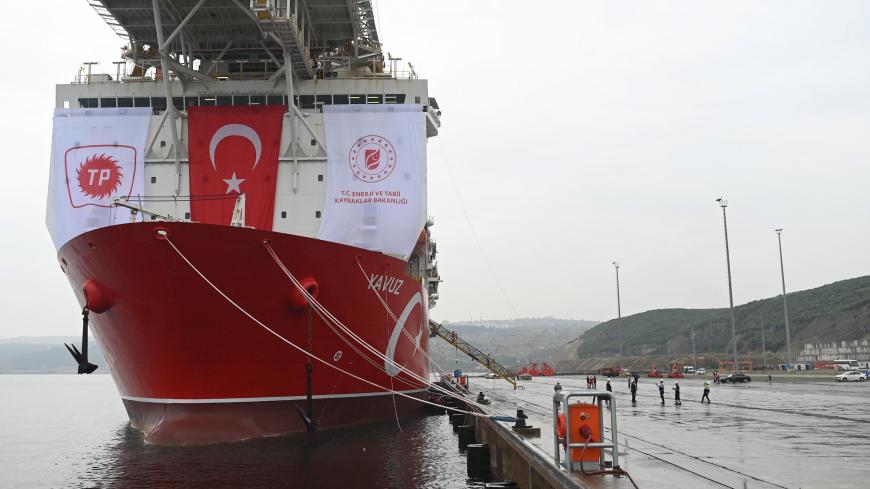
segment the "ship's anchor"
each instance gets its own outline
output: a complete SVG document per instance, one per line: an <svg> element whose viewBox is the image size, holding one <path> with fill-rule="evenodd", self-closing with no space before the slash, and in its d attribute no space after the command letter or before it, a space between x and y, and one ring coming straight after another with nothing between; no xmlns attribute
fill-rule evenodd
<svg viewBox="0 0 870 489"><path fill-rule="evenodd" d="M82 334L81 351L78 350L74 344L68 344L64 343L64 345L78 364L78 374L90 374L98 368L97 366L88 362L88 332L89 310L87 306L85 306L82 311L82 320L83 324L82 329Z"/></svg>
<svg viewBox="0 0 870 489"><path fill-rule="evenodd" d="M317 429L317 425L315 421L310 418L304 411L304 410L294 403L293 406L296 410L303 422L306 426L307 432L310 434L314 433Z"/></svg>

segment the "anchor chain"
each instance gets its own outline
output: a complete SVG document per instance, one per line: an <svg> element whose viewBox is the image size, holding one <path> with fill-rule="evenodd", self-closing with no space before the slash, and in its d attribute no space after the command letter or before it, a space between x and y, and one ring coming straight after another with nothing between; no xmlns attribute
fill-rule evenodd
<svg viewBox="0 0 870 489"><path fill-rule="evenodd" d="M313 368L311 355L313 354L313 339L312 322L311 305L306 309L307 321L307 351L308 355L306 361L306 411L308 422L306 423L309 432L313 432L316 428L316 423L313 417L313 393L312 378Z"/></svg>

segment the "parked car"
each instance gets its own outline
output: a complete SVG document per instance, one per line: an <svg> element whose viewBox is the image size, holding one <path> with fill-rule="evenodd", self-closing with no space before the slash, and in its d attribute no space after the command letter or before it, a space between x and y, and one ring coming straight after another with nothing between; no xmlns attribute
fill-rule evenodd
<svg viewBox="0 0 870 489"><path fill-rule="evenodd" d="M740 383L751 382L751 377L745 373L740 372L736 373L728 374L720 379L720 383Z"/></svg>
<svg viewBox="0 0 870 489"><path fill-rule="evenodd" d="M867 378L865 373L857 371L849 371L842 374L835 376L834 379L838 382L859 381L864 382Z"/></svg>
<svg viewBox="0 0 870 489"><path fill-rule="evenodd" d="M706 373L706 369L704 368L698 368L695 372L696 375L705 375Z"/></svg>

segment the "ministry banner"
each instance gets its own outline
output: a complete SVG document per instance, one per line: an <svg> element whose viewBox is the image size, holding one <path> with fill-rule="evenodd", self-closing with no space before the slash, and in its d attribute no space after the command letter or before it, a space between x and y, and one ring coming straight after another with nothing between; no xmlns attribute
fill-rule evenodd
<svg viewBox="0 0 870 489"><path fill-rule="evenodd" d="M235 202L234 196L245 193L245 205L246 224L261 230L271 230L273 225L275 196L284 106L227 106L223 107L192 107L188 109L189 125L189 146L191 205L191 217L194 221L215 224L230 225Z"/></svg>
<svg viewBox="0 0 870 489"><path fill-rule="evenodd" d="M324 119L327 142L328 164L328 184L323 216L318 238L408 258L426 221L425 120L421 105L374 105L324 105Z"/></svg>
<svg viewBox="0 0 870 489"><path fill-rule="evenodd" d="M144 193L144 152L151 114L151 108L107 108L103 109L55 109L53 121L53 136L46 219L46 223L56 249L60 249L69 240L85 232L108 225L129 222L129 214L112 208L114 198L126 197L132 200Z"/></svg>

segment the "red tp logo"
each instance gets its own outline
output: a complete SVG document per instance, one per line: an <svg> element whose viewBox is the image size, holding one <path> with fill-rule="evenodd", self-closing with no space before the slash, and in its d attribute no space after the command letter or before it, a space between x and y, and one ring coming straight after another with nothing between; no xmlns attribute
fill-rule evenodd
<svg viewBox="0 0 870 489"><path fill-rule="evenodd" d="M85 160L76 171L76 175L79 186L83 194L89 197L100 199L111 196L117 190L121 183L123 176L121 167L114 158L105 154L93 155Z"/></svg>

